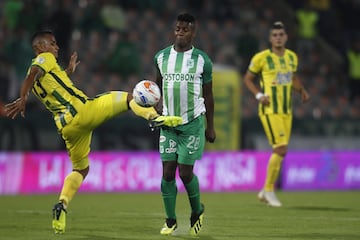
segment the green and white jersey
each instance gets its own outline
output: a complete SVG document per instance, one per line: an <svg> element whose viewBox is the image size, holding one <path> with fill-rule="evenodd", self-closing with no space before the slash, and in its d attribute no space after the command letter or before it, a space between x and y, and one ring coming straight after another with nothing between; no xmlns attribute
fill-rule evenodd
<svg viewBox="0 0 360 240"><path fill-rule="evenodd" d="M172 45L156 53L154 58L155 64L159 71L162 77L163 114L165 116L181 116L183 120L183 125L194 119L206 111L203 97L202 96L202 84L212 81L212 62L206 53L198 49L193 47L189 50L185 52L177 52Z"/></svg>

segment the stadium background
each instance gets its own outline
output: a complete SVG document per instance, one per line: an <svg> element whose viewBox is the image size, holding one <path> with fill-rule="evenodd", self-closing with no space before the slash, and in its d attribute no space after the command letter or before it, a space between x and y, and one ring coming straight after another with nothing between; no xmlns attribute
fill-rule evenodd
<svg viewBox="0 0 360 240"><path fill-rule="evenodd" d="M38 102L32 97L27 107L26 118L12 121L3 116L2 104L10 101L18 96L19 88L33 54L29 42L32 33L41 27L54 29L60 49L59 62L65 67L72 51L77 51L81 63L72 78L75 84L90 96L110 90L121 90L132 91L133 86L141 79L154 79L152 56L160 49L172 43L172 29L175 16L182 11L191 11L197 18L200 25L195 45L207 52L214 63L214 92L216 100L216 128L218 136L217 143L207 147L209 156L214 151L228 151L236 159L240 158L234 152L247 152L262 162L260 155L270 150L257 117L257 103L254 97L242 87L241 77L245 70L252 54L268 46L268 30L271 23L280 19L286 24L289 37L288 47L299 53L299 74L312 97L310 104L301 105L299 99L294 98L294 125L290 149L298 155L323 162L316 167L331 169L333 162L350 160L353 166L351 175L354 181L345 188L360 188L360 123L360 95L350 101L349 96L350 92L346 64L346 53L353 41L359 38L359 26L352 21L360 11L360 1L308 1L312 10L318 17L315 34L311 36L300 35L301 30L297 14L306 8L304 1L257 0L253 1L215 0L178 1L174 0L150 0L98 1L86 0L72 1L68 0L24 1L8 0L0 2L0 79L0 142L2 174L1 179L5 183L8 166L9 157L29 163L39 151L61 153L65 149L50 116ZM129 112L108 122L96 130L93 137L92 152L120 152L157 151L157 132L150 132L145 121Z"/></svg>

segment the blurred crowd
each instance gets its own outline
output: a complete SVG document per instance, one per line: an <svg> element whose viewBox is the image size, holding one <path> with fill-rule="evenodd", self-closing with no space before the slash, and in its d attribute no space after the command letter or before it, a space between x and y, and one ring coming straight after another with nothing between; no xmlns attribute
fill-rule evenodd
<svg viewBox="0 0 360 240"><path fill-rule="evenodd" d="M294 98L295 114L296 118L360 118L360 102L359 85L351 85L352 80L360 82L360 78L355 71L350 71L351 62L349 58L349 51L354 51L356 56L360 54L360 49L355 49L360 38L359 25L353 20L360 12L360 0L312 0L308 1L224 0L125 0L118 1L102 0L5 0L0 2L0 116L2 112L1 103L7 102L17 97L21 83L33 56L30 41L32 33L39 29L53 29L60 48L59 62L65 69L72 51L77 51L81 62L71 79L90 96L109 90L119 90L132 91L133 86L141 79L154 79L153 57L156 52L172 43L173 25L176 15L183 11L189 11L197 17L199 24L196 46L208 53L215 65L223 65L233 67L243 76L251 57L254 53L268 47L268 28L274 21L281 20L286 24L289 35L288 47L299 54L299 74L312 96L311 103L303 106ZM245 89L242 93L242 117L250 118L257 115L256 99ZM40 106L35 102L28 107L28 111Z"/></svg>

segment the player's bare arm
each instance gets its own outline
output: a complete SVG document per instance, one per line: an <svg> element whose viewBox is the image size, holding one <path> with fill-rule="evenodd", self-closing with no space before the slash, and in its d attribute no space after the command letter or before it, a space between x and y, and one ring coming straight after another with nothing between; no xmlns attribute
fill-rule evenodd
<svg viewBox="0 0 360 240"><path fill-rule="evenodd" d="M212 82L210 82L203 85L203 91L204 101L206 108L206 119L207 123L205 133L206 140L212 143L215 141L216 137L216 131L215 133L213 118L214 120L214 101L212 87Z"/></svg>
<svg viewBox="0 0 360 240"><path fill-rule="evenodd" d="M302 101L304 103L308 102L310 100L310 96L306 89L304 87L302 83L299 78L295 75L294 74L293 80L293 84L292 86L295 91L299 93Z"/></svg>
<svg viewBox="0 0 360 240"><path fill-rule="evenodd" d="M270 104L270 100L269 96L261 92L261 91L254 83L256 76L255 74L249 71L247 71L244 78L244 82L246 86L253 94L260 103L264 105L268 105Z"/></svg>
<svg viewBox="0 0 360 240"><path fill-rule="evenodd" d="M13 119L20 113L22 117L25 117L25 113L26 103L30 91L34 84L36 80L40 79L44 74L44 71L40 68L36 66L32 66L29 73L24 80L20 92L20 97L11 103L5 105L5 108L6 116L11 118Z"/></svg>

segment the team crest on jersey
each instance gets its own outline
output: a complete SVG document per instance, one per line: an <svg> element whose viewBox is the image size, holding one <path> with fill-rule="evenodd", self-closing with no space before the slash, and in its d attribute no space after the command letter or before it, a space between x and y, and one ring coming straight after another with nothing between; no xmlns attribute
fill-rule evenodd
<svg viewBox="0 0 360 240"><path fill-rule="evenodd" d="M41 56L40 56L36 59L36 63L37 62L41 64L43 64L45 62L45 58Z"/></svg>
<svg viewBox="0 0 360 240"><path fill-rule="evenodd" d="M187 67L189 68L193 68L194 66L194 59L188 59L187 62Z"/></svg>

